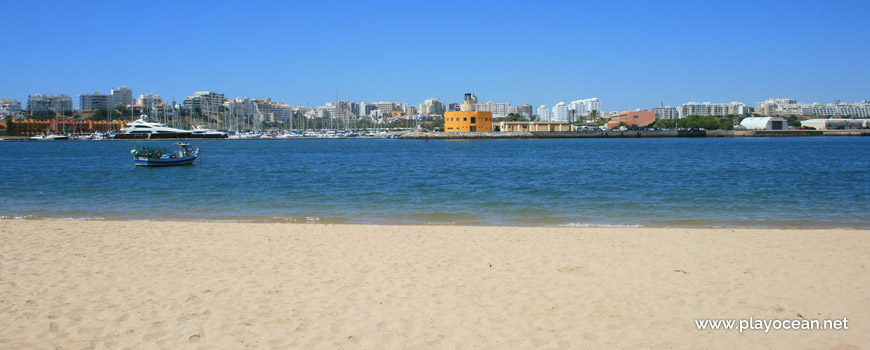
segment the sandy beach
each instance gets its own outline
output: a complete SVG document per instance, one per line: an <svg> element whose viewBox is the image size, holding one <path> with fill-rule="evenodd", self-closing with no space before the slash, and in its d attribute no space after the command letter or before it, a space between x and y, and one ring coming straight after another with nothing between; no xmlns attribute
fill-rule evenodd
<svg viewBox="0 0 870 350"><path fill-rule="evenodd" d="M131 348L202 349L283 348L318 349L588 349L862 349L870 345L870 235L868 231L841 229L820 230L406 226L58 220L0 220L0 349L108 349ZM848 319L848 330L698 330L696 319L750 319Z"/></svg>

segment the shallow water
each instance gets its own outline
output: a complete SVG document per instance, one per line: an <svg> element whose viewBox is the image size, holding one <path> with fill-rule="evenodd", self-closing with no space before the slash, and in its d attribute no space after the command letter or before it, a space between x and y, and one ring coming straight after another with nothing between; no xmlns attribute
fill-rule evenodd
<svg viewBox="0 0 870 350"><path fill-rule="evenodd" d="M190 167L134 168L129 150L137 143L132 141L32 142L0 142L0 216L192 220L280 221L285 222L544 225L848 227L870 228L870 137L793 137L783 138L556 139L448 141L347 139L343 140L204 140L191 142L203 149L202 158ZM150 142L164 146L172 142Z"/></svg>

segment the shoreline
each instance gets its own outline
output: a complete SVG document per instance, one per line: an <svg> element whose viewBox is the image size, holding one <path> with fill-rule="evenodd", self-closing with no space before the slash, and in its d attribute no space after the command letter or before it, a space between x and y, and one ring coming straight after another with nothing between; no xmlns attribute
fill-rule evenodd
<svg viewBox="0 0 870 350"><path fill-rule="evenodd" d="M866 230L828 230L420 226L126 221L0 220L0 345L5 348L143 348L483 348L691 348L701 344L710 349L818 347L852 349L870 343L870 303L864 287L870 284L870 236ZM696 329L696 319L838 319L849 318L849 330L724 331Z"/></svg>
<svg viewBox="0 0 870 350"><path fill-rule="evenodd" d="M131 217L51 217L28 215L0 216L0 222L7 221L23 221L106 222L200 223L223 224L276 224L299 225L327 225L370 226L449 227L527 228L586 228L595 229L622 228L631 229L635 228L644 229L703 229L720 230L732 229L755 230L841 230L870 231L870 227L866 228L862 227L837 225L820 225L814 226L789 224L775 225L730 225L698 224L670 225L590 223L549 223L518 220L507 222L484 222L469 220L446 222L418 222L391 220L367 221L336 217L325 218L321 217L290 218L270 217L222 218L184 218L146 219Z"/></svg>
<svg viewBox="0 0 870 350"><path fill-rule="evenodd" d="M324 138L303 137L280 139L282 138L252 139L208 138L180 138L185 141L198 140L225 140L234 141L267 140L305 140L372 139L380 140L391 139L417 140L428 139L459 140L482 139L540 139L587 138L687 138L776 137L865 136L870 136L870 130L862 129L850 129L846 130L749 130L742 131L724 130L693 130L682 131L672 130L650 131L646 130L636 131L584 131L562 132L474 132L458 133L436 132L413 132L396 133L389 137L346 137ZM63 141L170 141L175 139L107 139L105 140L60 140ZM20 142L27 141L46 142L44 141L30 140L28 136L0 136L0 141Z"/></svg>

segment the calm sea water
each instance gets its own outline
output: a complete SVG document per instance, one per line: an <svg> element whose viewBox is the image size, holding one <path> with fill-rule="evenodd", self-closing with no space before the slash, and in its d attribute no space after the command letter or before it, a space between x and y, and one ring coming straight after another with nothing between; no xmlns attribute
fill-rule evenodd
<svg viewBox="0 0 870 350"><path fill-rule="evenodd" d="M234 220L257 221L380 223L458 223L515 225L577 225L839 227L870 228L870 137L804 137L800 138L601 139L431 141L412 140L322 140L192 141L203 149L203 157L193 166L158 168L135 168L130 153L136 142L0 142L0 216L13 217Z"/></svg>

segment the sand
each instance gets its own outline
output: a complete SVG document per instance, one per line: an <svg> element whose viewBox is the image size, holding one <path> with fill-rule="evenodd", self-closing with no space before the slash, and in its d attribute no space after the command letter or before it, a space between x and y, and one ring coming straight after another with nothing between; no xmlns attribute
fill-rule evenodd
<svg viewBox="0 0 870 350"><path fill-rule="evenodd" d="M212 349L275 348L326 349L687 349L861 349L870 345L870 232L857 230L694 229L335 225L58 220L0 220L0 349L92 349ZM848 319L849 330L781 330L775 331L697 330L695 319Z"/></svg>

